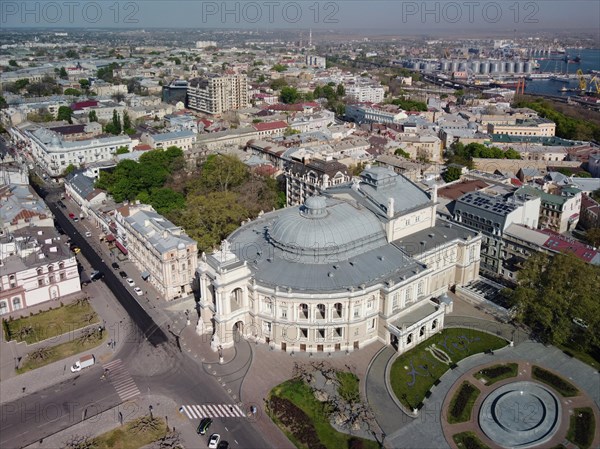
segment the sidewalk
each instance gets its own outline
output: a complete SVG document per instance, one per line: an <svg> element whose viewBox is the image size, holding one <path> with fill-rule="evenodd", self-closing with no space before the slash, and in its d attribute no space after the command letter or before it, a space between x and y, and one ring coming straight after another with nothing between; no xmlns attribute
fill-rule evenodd
<svg viewBox="0 0 600 449"><path fill-rule="evenodd" d="M3 373L10 368L13 376L3 377L0 383L0 403L10 402L25 396L44 389L70 378L69 366L82 355L93 353L96 358L96 363L104 363L111 359L118 350L124 339L123 335L130 323L124 319L117 300L113 296L109 289L101 282L88 284L77 297L85 295L90 297L90 301L107 333L107 340L114 339L117 343L114 349L109 348L105 342L92 349L52 363L31 371L16 376L15 368L14 351L18 347L18 356L24 357L25 353L39 347L50 346L76 338L80 331L72 332L31 345L27 346L23 343L9 342L0 342L0 358L2 365Z"/></svg>
<svg viewBox="0 0 600 449"><path fill-rule="evenodd" d="M193 426L186 425L190 421L178 412L178 405L170 398L160 395L143 395L136 400L121 404L100 414L91 417L57 433L47 437L40 442L33 443L25 448L32 449L55 449L64 446L66 441L73 436L83 436L94 437L116 428L120 426L119 413L122 414L124 424L142 416L149 414L149 406L153 406L152 412L155 417L167 418L169 427L181 433L181 437L184 447L189 448L199 447L198 437Z"/></svg>

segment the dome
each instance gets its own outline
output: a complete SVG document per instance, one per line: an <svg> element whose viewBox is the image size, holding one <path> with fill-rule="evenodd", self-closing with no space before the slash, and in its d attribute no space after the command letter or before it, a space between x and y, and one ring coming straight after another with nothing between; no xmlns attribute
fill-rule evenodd
<svg viewBox="0 0 600 449"><path fill-rule="evenodd" d="M384 230L380 222L370 211L356 207L344 201L329 199L318 196L308 198L302 207L285 209L279 217L268 230L268 238L277 247L283 251L301 256L306 256L311 263L320 262L327 263L329 257L323 257L316 261L314 257L335 255L336 260L347 259L358 251L363 252L387 243ZM301 262L302 258L295 258Z"/></svg>

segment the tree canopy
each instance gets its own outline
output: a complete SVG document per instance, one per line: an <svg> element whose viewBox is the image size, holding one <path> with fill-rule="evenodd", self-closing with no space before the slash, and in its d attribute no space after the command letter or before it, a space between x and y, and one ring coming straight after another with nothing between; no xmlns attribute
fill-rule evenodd
<svg viewBox="0 0 600 449"><path fill-rule="evenodd" d="M517 318L531 327L535 334L543 341L554 344L567 344L573 339L587 347L600 345L600 302L598 298L600 282L600 267L589 264L570 254L558 254L553 257L537 253L526 261L523 268L518 274L518 286L507 295L515 309Z"/></svg>
<svg viewBox="0 0 600 449"><path fill-rule="evenodd" d="M453 166L451 166L442 174L442 178L447 182L451 182L460 179L462 172L461 168Z"/></svg>
<svg viewBox="0 0 600 449"><path fill-rule="evenodd" d="M72 116L73 112L71 108L67 106L60 106L57 112L57 120L65 120L69 122L70 123L72 123Z"/></svg>
<svg viewBox="0 0 600 449"><path fill-rule="evenodd" d="M283 103L290 104L296 103L300 98L300 95L298 91L295 87L288 86L281 88L281 91L280 98Z"/></svg>

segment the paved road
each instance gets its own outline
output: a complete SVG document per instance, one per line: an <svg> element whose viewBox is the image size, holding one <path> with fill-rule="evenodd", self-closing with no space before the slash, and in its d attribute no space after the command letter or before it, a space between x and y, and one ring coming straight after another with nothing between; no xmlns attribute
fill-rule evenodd
<svg viewBox="0 0 600 449"><path fill-rule="evenodd" d="M232 399L222 387L218 377L207 371L197 362L187 356L177 344L171 332L160 327L96 252L53 200L59 196L56 188L48 188L41 192L55 216L57 222L70 237L93 267L105 273L104 281L127 313L137 325L127 336L113 360L121 360L117 365L112 362L104 363L114 369L118 365L120 370L126 370L126 376L119 371L119 382L100 381L104 368L99 364L87 370L74 382L61 383L42 391L2 405L0 444L2 448L22 447L81 421L86 405L91 416L120 404L133 391L132 382L142 395L158 394L171 398L180 405L234 405ZM232 448L265 448L269 447L248 418L217 416L209 432L219 432ZM206 437L199 437L198 447L207 445ZM61 409L61 414L50 415L46 410ZM169 321L164 316L158 322L165 327ZM25 410L28 418L24 421L18 410ZM188 424L195 427L200 420L191 419ZM160 316L159 311L153 311L154 316ZM179 409L171 411L174 415L179 413ZM110 329L111 333L120 329Z"/></svg>
<svg viewBox="0 0 600 449"><path fill-rule="evenodd" d="M109 382L99 380L104 370L98 365L81 371L79 375L71 373L67 365L64 380L54 386L27 396L21 399L1 405L0 432L0 448L19 448L41 439L59 430L69 427L82 420L85 414L89 418L120 403L120 399L115 389Z"/></svg>

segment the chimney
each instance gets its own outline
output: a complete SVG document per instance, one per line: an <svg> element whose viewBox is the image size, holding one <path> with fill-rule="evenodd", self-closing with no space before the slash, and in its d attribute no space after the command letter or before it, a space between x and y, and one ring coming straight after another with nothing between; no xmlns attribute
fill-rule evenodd
<svg viewBox="0 0 600 449"><path fill-rule="evenodd" d="M394 216L394 198L390 197L388 199L387 211L387 215L389 218L393 218Z"/></svg>

